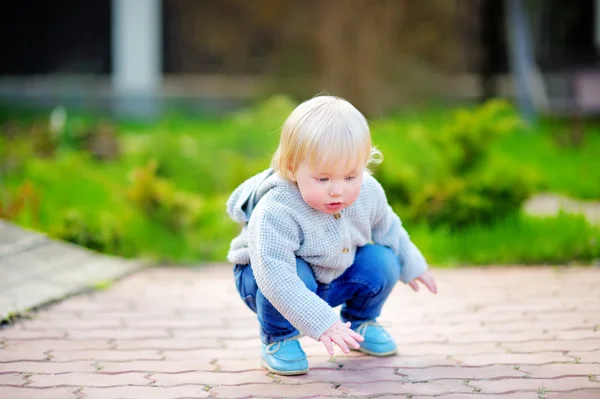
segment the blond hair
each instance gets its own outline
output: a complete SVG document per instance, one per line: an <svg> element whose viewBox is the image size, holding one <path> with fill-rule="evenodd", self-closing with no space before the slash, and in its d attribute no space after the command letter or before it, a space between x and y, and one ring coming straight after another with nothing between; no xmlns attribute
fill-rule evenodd
<svg viewBox="0 0 600 399"><path fill-rule="evenodd" d="M381 162L382 154L372 144L368 121L352 104L341 98L333 96L317 96L298 105L286 120L282 128L279 145L272 159L271 167L287 180L289 172L295 173L296 169L300 163L307 161L311 169L322 167L327 169L343 162L347 172L358 165L364 166L367 171L370 164Z"/></svg>

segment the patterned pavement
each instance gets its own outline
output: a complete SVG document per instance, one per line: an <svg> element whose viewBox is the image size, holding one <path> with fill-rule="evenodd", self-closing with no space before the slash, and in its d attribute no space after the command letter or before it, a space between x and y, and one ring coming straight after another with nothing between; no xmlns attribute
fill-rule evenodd
<svg viewBox="0 0 600 399"><path fill-rule="evenodd" d="M320 344L305 337L300 340L309 356L310 373L294 377L275 376L260 367L257 321L237 295L229 265L213 265L195 269L171 268L147 269L128 276L104 290L75 296L45 308L0 330L0 399L32 398L110 399L115 398L306 398L329 397L358 398L457 399L470 398L493 399L600 399L600 269L593 267L486 268L436 269L439 293L414 292L404 285L398 285L386 305L380 320L397 339L400 354L389 358L375 358L353 352L347 356L338 350L331 358Z"/></svg>

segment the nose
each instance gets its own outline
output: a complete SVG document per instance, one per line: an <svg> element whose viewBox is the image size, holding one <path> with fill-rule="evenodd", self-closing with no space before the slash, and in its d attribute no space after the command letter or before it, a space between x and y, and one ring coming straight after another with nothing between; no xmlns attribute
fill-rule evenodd
<svg viewBox="0 0 600 399"><path fill-rule="evenodd" d="M330 188L329 193L331 197L338 197L342 195L342 190L341 185L337 184L332 184Z"/></svg>

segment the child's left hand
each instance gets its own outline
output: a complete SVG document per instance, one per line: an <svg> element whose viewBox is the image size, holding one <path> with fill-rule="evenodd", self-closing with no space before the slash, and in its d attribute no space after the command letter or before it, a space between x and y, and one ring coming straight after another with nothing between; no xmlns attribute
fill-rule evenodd
<svg viewBox="0 0 600 399"><path fill-rule="evenodd" d="M429 291L435 294L437 293L437 288L435 280L432 274L426 271L415 279L409 282L410 287L415 291L419 291L419 286L416 281L419 281L429 289Z"/></svg>

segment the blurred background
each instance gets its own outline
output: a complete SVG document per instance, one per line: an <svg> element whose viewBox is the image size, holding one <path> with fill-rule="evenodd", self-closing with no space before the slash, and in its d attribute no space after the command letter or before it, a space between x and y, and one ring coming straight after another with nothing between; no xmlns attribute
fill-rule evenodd
<svg viewBox="0 0 600 399"><path fill-rule="evenodd" d="M390 202L430 262L441 267L474 264L536 264L597 263L600 258L600 58L600 0L326 0L95 0L7 1L0 6L0 41L4 50L0 62L0 218L104 253L149 258L161 264L192 264L224 260L230 242L239 229L225 214L225 199L238 184L267 167L277 144L279 126L298 103L322 92L343 97L355 104L370 120L375 144L381 149L386 160L373 171L387 191Z"/></svg>

